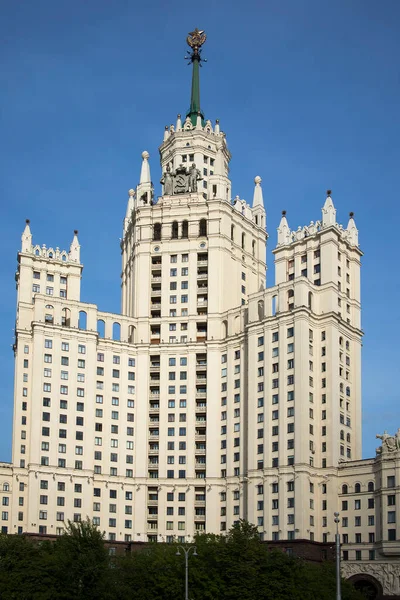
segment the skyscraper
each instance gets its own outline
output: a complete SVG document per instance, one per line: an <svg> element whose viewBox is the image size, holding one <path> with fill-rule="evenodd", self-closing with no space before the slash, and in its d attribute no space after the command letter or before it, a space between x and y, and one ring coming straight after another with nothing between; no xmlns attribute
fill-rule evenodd
<svg viewBox="0 0 400 600"><path fill-rule="evenodd" d="M2 531L60 534L67 519L78 521L88 516L105 532L109 541L190 541L197 532L225 532L241 517L255 524L263 540L329 542L335 534L334 511L355 510L343 518L344 559L388 562L400 553L395 514L396 484L400 481L398 437L387 435L377 459L361 461L361 389L360 248L353 213L345 228L337 222L331 191L327 191L320 218L291 231L285 211L279 224L275 260L275 285L266 288L267 223L260 177L256 175L252 204L231 195L228 146L218 120L212 123L201 108L199 70L205 33L196 29L188 35L192 68L191 104L187 114L165 129L160 149L162 196L155 198L148 152L143 151L139 183L129 194L122 236L121 314L106 313L80 301L81 263L77 230L68 252L34 244L27 220L18 257L14 421L12 466L2 463L0 473L3 489Z"/></svg>

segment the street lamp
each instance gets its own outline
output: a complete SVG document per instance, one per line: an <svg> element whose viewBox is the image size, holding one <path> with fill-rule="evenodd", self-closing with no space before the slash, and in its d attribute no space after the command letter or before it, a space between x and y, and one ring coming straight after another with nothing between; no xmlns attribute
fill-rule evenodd
<svg viewBox="0 0 400 600"><path fill-rule="evenodd" d="M191 551L193 552L193 556L197 556L197 551L196 546L189 546L186 550L186 548L180 545L177 549L176 556L180 556L181 555L180 550L180 548L183 552L185 556L185 600L189 600L188 591L188 578L189 566L188 562L190 553Z"/></svg>
<svg viewBox="0 0 400 600"><path fill-rule="evenodd" d="M335 511L334 516L335 517L334 521L336 525L335 543L336 545L336 600L341 600L341 581L340 564L341 560L340 551L340 545L339 524L340 520L339 517L339 513Z"/></svg>

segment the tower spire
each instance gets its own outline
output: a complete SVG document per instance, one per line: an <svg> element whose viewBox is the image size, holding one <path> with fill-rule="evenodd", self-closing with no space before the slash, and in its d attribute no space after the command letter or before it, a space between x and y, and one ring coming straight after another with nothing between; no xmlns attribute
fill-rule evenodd
<svg viewBox="0 0 400 600"><path fill-rule="evenodd" d="M200 87L199 68L202 61L201 54L202 50L201 46L206 42L206 35L204 31L197 28L195 30L189 33L187 39L187 43L191 49L187 58L193 66L192 73L191 101L189 110L186 116L190 118L193 126L195 127L197 123L197 116L200 115L202 120L204 120L204 116L200 106Z"/></svg>

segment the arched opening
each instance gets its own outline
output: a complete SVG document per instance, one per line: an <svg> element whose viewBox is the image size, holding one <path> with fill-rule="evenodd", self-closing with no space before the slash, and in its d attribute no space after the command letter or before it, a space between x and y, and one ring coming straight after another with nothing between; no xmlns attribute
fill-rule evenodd
<svg viewBox="0 0 400 600"><path fill-rule="evenodd" d="M348 494L348 488L347 484L343 484L342 487L342 494Z"/></svg>
<svg viewBox="0 0 400 600"><path fill-rule="evenodd" d="M345 437L344 430L341 430L340 433L340 439L344 441Z"/></svg>
<svg viewBox="0 0 400 600"><path fill-rule="evenodd" d="M265 301L262 300L258 301L258 318L261 322L263 320L264 316L264 302Z"/></svg>
<svg viewBox="0 0 400 600"><path fill-rule="evenodd" d="M242 233L241 240L241 245L242 249L245 249L245 235L246 234Z"/></svg>
<svg viewBox="0 0 400 600"><path fill-rule="evenodd" d="M234 241L234 232L235 228L234 225L231 225L231 240Z"/></svg>
<svg viewBox="0 0 400 600"><path fill-rule="evenodd" d="M45 307L46 311L45 316L45 323L48 324L53 324L54 322L54 317L53 313L54 307L51 305L46 305Z"/></svg>
<svg viewBox="0 0 400 600"><path fill-rule="evenodd" d="M188 221L186 220L185 219L182 223L182 232L181 237L186 239L187 237L188 239Z"/></svg>
<svg viewBox="0 0 400 600"><path fill-rule="evenodd" d="M161 223L155 223L153 227L153 241L160 241L161 239L161 232L162 230Z"/></svg>
<svg viewBox="0 0 400 600"><path fill-rule="evenodd" d="M255 222L257 226L258 224L258 217L256 214L255 218Z"/></svg>
<svg viewBox="0 0 400 600"><path fill-rule="evenodd" d="M97 332L100 338L105 338L105 324L104 320L100 319L97 322Z"/></svg>
<svg viewBox="0 0 400 600"><path fill-rule="evenodd" d="M228 322L227 320L223 320L222 325L222 337L225 338L228 336Z"/></svg>
<svg viewBox="0 0 400 600"><path fill-rule="evenodd" d="M348 385L346 388L346 396L350 396L350 388Z"/></svg>
<svg viewBox="0 0 400 600"><path fill-rule="evenodd" d="M254 258L255 255L256 247L256 243L254 239L252 242L252 254Z"/></svg>
<svg viewBox="0 0 400 600"><path fill-rule="evenodd" d="M171 234L171 238L174 239L178 239L178 223L179 222L175 221L172 223Z"/></svg>
<svg viewBox="0 0 400 600"><path fill-rule="evenodd" d="M66 308L63 308L62 311L61 322L62 326L66 327L70 327L71 323L71 314L70 309Z"/></svg>
<svg viewBox="0 0 400 600"><path fill-rule="evenodd" d="M368 485L368 492L373 492L374 490L374 482L369 482Z"/></svg>
<svg viewBox="0 0 400 600"><path fill-rule="evenodd" d="M207 236L207 223L206 219L201 219L199 222L199 237L203 237Z"/></svg>
<svg viewBox="0 0 400 600"><path fill-rule="evenodd" d="M346 439L347 443L351 443L351 434L349 433L346 434Z"/></svg>
<svg viewBox="0 0 400 600"><path fill-rule="evenodd" d="M130 324L128 331L128 342L131 343L135 343L136 331L136 330L135 326L131 325Z"/></svg>
<svg viewBox="0 0 400 600"><path fill-rule="evenodd" d="M276 313L278 309L278 296L276 295L272 297L271 304L271 309L272 315L273 317Z"/></svg>
<svg viewBox="0 0 400 600"><path fill-rule="evenodd" d="M234 322L234 330L235 334L239 334L240 332L240 317L238 316L236 316Z"/></svg>
<svg viewBox="0 0 400 600"><path fill-rule="evenodd" d="M355 493L360 493L361 491L361 487L360 483L356 483L355 486Z"/></svg>
<svg viewBox="0 0 400 600"><path fill-rule="evenodd" d="M78 328L82 330L86 330L87 328L87 313L84 311L80 311L79 313Z"/></svg>
<svg viewBox="0 0 400 600"><path fill-rule="evenodd" d="M308 307L311 311L313 307L313 296L312 292L309 292L308 295Z"/></svg>
<svg viewBox="0 0 400 600"><path fill-rule="evenodd" d="M342 346L343 346L343 337L339 337L339 345Z"/></svg>
<svg viewBox="0 0 400 600"><path fill-rule="evenodd" d="M121 327L119 323L118 322L114 322L116 323L113 323L112 335L112 339L116 341L120 341L121 331Z"/></svg>
<svg viewBox="0 0 400 600"><path fill-rule="evenodd" d="M381 583L374 577L368 574L364 573L360 573L350 577L348 580L353 586L356 590L360 592L366 599L371 600L382 600L383 596L383 589Z"/></svg>

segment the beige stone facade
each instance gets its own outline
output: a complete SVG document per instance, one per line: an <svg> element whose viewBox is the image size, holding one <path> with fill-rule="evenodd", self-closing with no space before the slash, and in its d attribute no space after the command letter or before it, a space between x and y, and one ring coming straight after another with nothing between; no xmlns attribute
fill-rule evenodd
<svg viewBox="0 0 400 600"><path fill-rule="evenodd" d="M12 465L0 464L3 532L60 534L67 518L75 521L89 517L114 541L190 541L198 531L225 532L241 517L254 523L265 540L334 540L334 511L340 511L344 574L353 575L370 563L377 572L392 571L400 553L396 508L400 501L400 450L383 439L383 450L375 459L361 460L361 383L360 252L357 231L352 214L346 228L339 225L329 191L319 220L291 232L284 213L279 225L275 259L275 286L266 287L266 219L260 177L256 177L252 206L238 197L232 200L228 165L231 157L220 125L199 119L194 127L188 118L165 131L160 151L165 194L155 199L150 175L149 154L144 151L139 185L130 191L121 244L122 258L121 314L103 313L95 305L80 302L82 265L76 231L69 252L35 245L27 222L18 259L17 283L18 297L15 349L15 393ZM198 173L186 191L175 193L165 173L187 173L194 162ZM393 576L392 593L400 581Z"/></svg>

